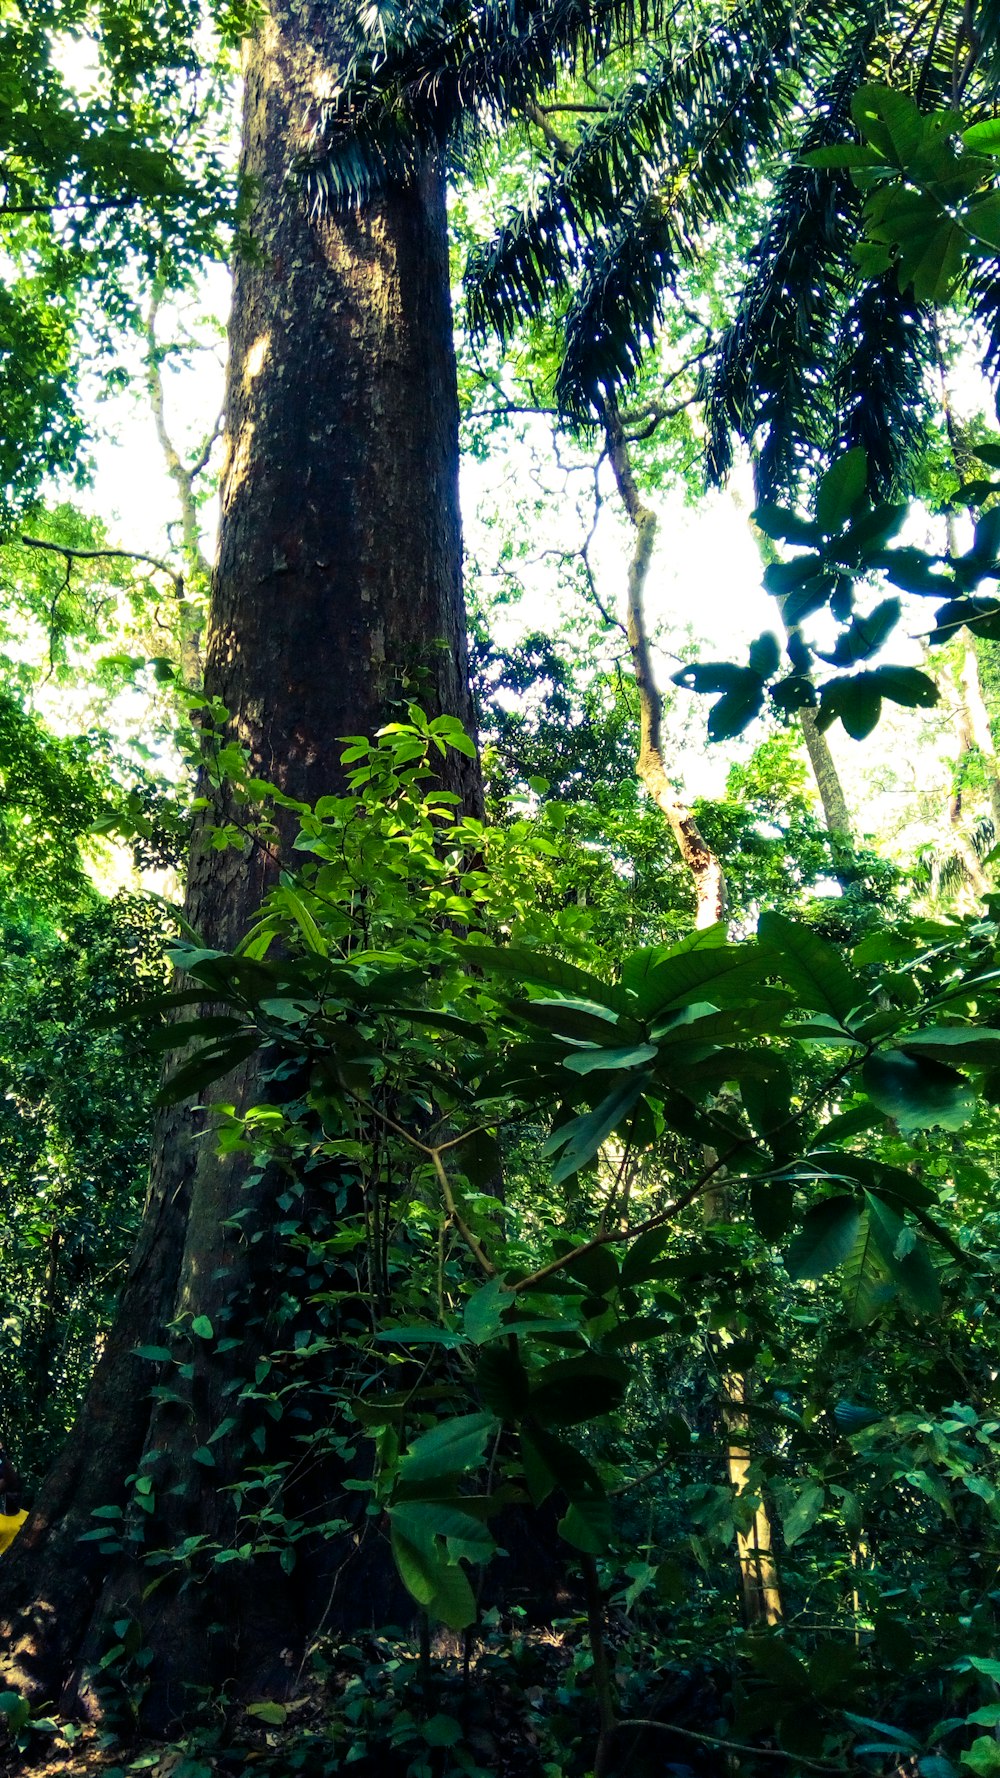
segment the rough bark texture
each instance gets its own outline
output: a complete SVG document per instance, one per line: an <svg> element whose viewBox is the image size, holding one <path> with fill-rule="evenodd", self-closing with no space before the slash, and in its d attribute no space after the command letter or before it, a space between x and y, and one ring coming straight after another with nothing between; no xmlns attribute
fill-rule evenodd
<svg viewBox="0 0 1000 1778"><path fill-rule="evenodd" d="M314 800L339 788L339 737L377 728L402 693L470 724L457 503L457 415L442 177L429 166L418 189L390 193L364 213L312 220L285 174L336 74L350 7L276 3L248 55L243 168L258 195L250 224L255 249L237 265L227 399L227 449L220 554L207 642L206 689L225 702L254 771L297 799ZM231 1409L231 1386L268 1342L268 1311L276 1289L274 1178L249 1184L241 1157L216 1158L212 1141L195 1141L205 1115L183 1106L160 1121L144 1226L112 1331L78 1422L19 1539L0 1567L0 1674L35 1697L88 1698L88 1671L110 1644L112 1620L129 1615L155 1657L147 1672L146 1720L163 1728L191 1706L192 1688L229 1682L245 1695L279 1694L294 1683L301 1646L322 1615L343 1549L321 1552L290 1578L276 1562L148 1570L137 1557L79 1543L95 1507L122 1506L126 1531L143 1526L149 1547L173 1548L188 1534L232 1541L234 1505L222 1489L245 1469L245 1427L213 1443L214 1468L192 1460ZM225 949L241 936L280 867L280 847L214 852L205 829L229 810L218 798L193 846L186 914L208 945ZM190 1377L166 1373L185 1401L149 1404L158 1366L133 1354L140 1344L161 1344L171 1321L190 1355ZM473 812L480 807L476 768L459 755L451 782ZM221 1084L222 1100L255 1096L254 1061ZM155 1512L137 1511L134 1474L152 1477ZM213 1343L190 1335L193 1316L212 1320ZM235 1341L225 1356L215 1349L222 1333Z"/></svg>

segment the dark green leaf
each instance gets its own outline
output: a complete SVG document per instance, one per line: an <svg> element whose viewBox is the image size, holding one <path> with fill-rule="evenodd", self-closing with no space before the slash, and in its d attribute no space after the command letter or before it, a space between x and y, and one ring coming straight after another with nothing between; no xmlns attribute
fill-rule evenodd
<svg viewBox="0 0 1000 1778"><path fill-rule="evenodd" d="M950 1130L961 1128L973 1117L976 1107L975 1095L966 1078L954 1069L929 1057L910 1055L897 1049L874 1052L865 1061L862 1073L864 1087L874 1104L893 1118L902 1132L939 1127Z"/></svg>
<svg viewBox="0 0 1000 1778"><path fill-rule="evenodd" d="M861 1221L861 1209L854 1197L839 1196L822 1200L808 1211L800 1231L790 1245L785 1261L787 1272L795 1280L820 1278L844 1262L853 1248Z"/></svg>

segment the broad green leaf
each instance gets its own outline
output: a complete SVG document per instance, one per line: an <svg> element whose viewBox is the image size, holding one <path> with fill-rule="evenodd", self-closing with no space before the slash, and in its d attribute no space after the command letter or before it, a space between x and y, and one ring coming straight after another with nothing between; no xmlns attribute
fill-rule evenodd
<svg viewBox="0 0 1000 1778"><path fill-rule="evenodd" d="M864 501L867 485L867 458L863 447L855 446L834 461L822 478L816 500L816 520L824 534L831 535L841 530Z"/></svg>
<svg viewBox="0 0 1000 1778"><path fill-rule="evenodd" d="M650 1270L656 1263L673 1238L673 1232L668 1226L650 1230L636 1239L629 1248L621 1264L621 1283L626 1286L633 1286L644 1282L652 1275Z"/></svg>
<svg viewBox="0 0 1000 1778"><path fill-rule="evenodd" d="M855 740L865 739L877 726L881 712L882 697L874 673L861 672L840 680L827 681L820 689L820 708L817 720L818 725L822 731L839 718L848 734Z"/></svg>
<svg viewBox="0 0 1000 1778"><path fill-rule="evenodd" d="M200 1338L204 1340L210 1340L214 1338L214 1331L212 1323L208 1316L201 1315L194 1318L191 1323L191 1331Z"/></svg>
<svg viewBox="0 0 1000 1778"><path fill-rule="evenodd" d="M493 1278L479 1288L466 1302L464 1314L464 1329L467 1337L478 1345L493 1337L500 1330L504 1310L514 1302L512 1292L506 1288L500 1278Z"/></svg>
<svg viewBox="0 0 1000 1778"><path fill-rule="evenodd" d="M718 1005L741 1002L748 989L764 980L769 960L765 948L747 944L714 944L709 948L693 949L665 957L649 970L642 982L635 984L637 1012L651 1022L660 1013L708 997Z"/></svg>
<svg viewBox="0 0 1000 1778"><path fill-rule="evenodd" d="M496 1428L496 1418L490 1413L475 1413L446 1419L419 1436L410 1446L402 1461L401 1472L409 1482L425 1478L467 1473L476 1469L482 1463L487 1438Z"/></svg>
<svg viewBox="0 0 1000 1778"><path fill-rule="evenodd" d="M791 1546L810 1530L817 1521L825 1505L825 1489L819 1483L807 1483L800 1489L790 1510L782 1515L782 1532L785 1545Z"/></svg>
<svg viewBox="0 0 1000 1778"><path fill-rule="evenodd" d="M637 1078L633 1075L626 1083L616 1087L594 1110L575 1118L552 1133L542 1147L543 1155L562 1147L564 1152L552 1171L552 1184L558 1185L585 1166L596 1154L601 1145L634 1108L648 1083L644 1073Z"/></svg>
<svg viewBox="0 0 1000 1778"><path fill-rule="evenodd" d="M861 1210L854 1197L839 1196L822 1200L808 1211L801 1229L789 1247L785 1262L789 1276L796 1281L820 1278L844 1262L853 1248L861 1221Z"/></svg>
<svg viewBox="0 0 1000 1778"><path fill-rule="evenodd" d="M900 666L885 665L875 668L868 677L875 681L881 696L906 707L932 708L939 700L939 691L933 680L918 669Z"/></svg>
<svg viewBox="0 0 1000 1778"><path fill-rule="evenodd" d="M861 1217L855 1242L844 1262L842 1277L845 1301L850 1322L857 1327L868 1326L895 1297L895 1289L872 1232L870 1217L866 1209ZM834 1414L840 1424L840 1407ZM847 1426L847 1430L856 1430L856 1426Z"/></svg>
<svg viewBox="0 0 1000 1778"><path fill-rule="evenodd" d="M977 1778L994 1778L1000 1771L1000 1744L994 1736L984 1735L974 1741L971 1748L961 1753L959 1757L961 1765L979 1776Z"/></svg>
<svg viewBox="0 0 1000 1778"><path fill-rule="evenodd" d="M448 1541L452 1558L461 1557L478 1562L488 1561L496 1548L495 1541L484 1523L468 1511L462 1510L461 1501L439 1500L413 1500L405 1499L393 1505L389 1510L390 1519L413 1544L425 1548L428 1541L440 1537Z"/></svg>
<svg viewBox="0 0 1000 1778"><path fill-rule="evenodd" d="M246 1713L269 1725L280 1726L287 1720L287 1708L282 1704L269 1700L246 1704Z"/></svg>
<svg viewBox="0 0 1000 1778"><path fill-rule="evenodd" d="M899 1214L875 1194L866 1193L872 1235L886 1268L896 1284L922 1313L933 1314L941 1309L941 1294L937 1276L924 1244L907 1226Z"/></svg>
<svg viewBox="0 0 1000 1778"><path fill-rule="evenodd" d="M834 948L810 928L775 912L767 912L761 916L758 927L759 938L777 955L780 977L792 989L800 1006L828 1015L842 1024L847 1015L868 995L866 989L854 979Z"/></svg>
<svg viewBox="0 0 1000 1778"><path fill-rule="evenodd" d="M739 683L718 699L713 706L708 719L707 732L710 740L717 741L737 736L759 715L763 705L764 687L761 679L752 669L742 669Z"/></svg>
<svg viewBox="0 0 1000 1778"><path fill-rule="evenodd" d="M396 1523L390 1521L391 1544L398 1572L405 1586L417 1603L425 1607L429 1606L435 1592L435 1586L440 1565L432 1549L409 1539Z"/></svg>
<svg viewBox="0 0 1000 1778"><path fill-rule="evenodd" d="M979 154L1000 155L1000 118L991 118L975 124L962 131L962 141L965 147Z"/></svg>
<svg viewBox="0 0 1000 1778"><path fill-rule="evenodd" d="M572 995L606 1008L615 1013L629 1013L633 1010L631 1001L623 989L562 960L522 947L492 947L466 943L462 948L462 955L485 973L513 977L518 983L557 987Z"/></svg>
<svg viewBox="0 0 1000 1778"><path fill-rule="evenodd" d="M927 1027L899 1038L900 1047L907 1055L932 1058L937 1061L992 1065L1000 1064L1000 1029L983 1026L940 1026Z"/></svg>
<svg viewBox="0 0 1000 1778"><path fill-rule="evenodd" d="M655 1059L659 1053L656 1045L646 1043L623 1048L593 1049L574 1052L563 1059L563 1066L573 1072L584 1075L599 1071L625 1071Z"/></svg>
<svg viewBox="0 0 1000 1778"><path fill-rule="evenodd" d="M851 105L852 117L860 133L885 157L906 171L921 146L925 129L924 119L914 101L906 93L871 81L860 86Z"/></svg>
<svg viewBox="0 0 1000 1778"><path fill-rule="evenodd" d="M437 1568L435 1590L428 1607L429 1615L438 1618L450 1629L456 1632L462 1631L475 1622L477 1614L476 1600L467 1576L459 1564L446 1563Z"/></svg>
<svg viewBox="0 0 1000 1778"><path fill-rule="evenodd" d="M529 1404L530 1384L528 1374L516 1350L506 1343L498 1343L485 1348L480 1352L477 1366L476 1379L480 1396L486 1407L500 1419L511 1421L519 1420L527 1412Z"/></svg>
<svg viewBox="0 0 1000 1778"><path fill-rule="evenodd" d="M425 1742L430 1746L439 1747L457 1746L464 1739L464 1732L461 1724L455 1717L439 1712L421 1725L420 1733Z"/></svg>
<svg viewBox="0 0 1000 1778"><path fill-rule="evenodd" d="M612 1526L611 1504L608 1500L593 1498L571 1503L557 1527L562 1538L574 1547L592 1555L606 1554L611 1538Z"/></svg>
<svg viewBox="0 0 1000 1778"><path fill-rule="evenodd" d="M767 537L802 545L816 545L821 539L815 524L796 513L770 502L763 502L752 512L752 521Z"/></svg>
<svg viewBox="0 0 1000 1778"><path fill-rule="evenodd" d="M976 1113L976 1097L966 1078L954 1069L929 1057L907 1054L899 1049L873 1052L865 1061L861 1075L865 1089L874 1104L893 1118L903 1133L937 1127L952 1130L963 1127Z"/></svg>

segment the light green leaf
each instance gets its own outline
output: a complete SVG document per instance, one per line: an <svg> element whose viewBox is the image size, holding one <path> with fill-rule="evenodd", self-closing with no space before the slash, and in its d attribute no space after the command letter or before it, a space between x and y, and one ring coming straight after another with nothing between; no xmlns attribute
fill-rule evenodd
<svg viewBox="0 0 1000 1778"><path fill-rule="evenodd" d="M498 1427L495 1417L488 1413L475 1413L446 1419L422 1434L412 1443L402 1461L401 1472L407 1482L433 1477L463 1474L474 1470L482 1463L487 1437Z"/></svg>
<svg viewBox="0 0 1000 1778"><path fill-rule="evenodd" d="M810 1530L819 1518L825 1503L825 1490L820 1484L808 1483L799 1492L790 1510L782 1516L782 1532L785 1545L791 1546Z"/></svg>
<svg viewBox="0 0 1000 1778"><path fill-rule="evenodd" d="M657 1058L659 1052L656 1045L647 1043L621 1048L595 1049L576 1051L563 1059L563 1066L573 1072L583 1075L606 1070L627 1070Z"/></svg>
<svg viewBox="0 0 1000 1778"><path fill-rule="evenodd" d="M251 1703L246 1706L246 1713L267 1724L277 1726L284 1724L287 1719L287 1708L279 1703L265 1700L260 1702Z"/></svg>

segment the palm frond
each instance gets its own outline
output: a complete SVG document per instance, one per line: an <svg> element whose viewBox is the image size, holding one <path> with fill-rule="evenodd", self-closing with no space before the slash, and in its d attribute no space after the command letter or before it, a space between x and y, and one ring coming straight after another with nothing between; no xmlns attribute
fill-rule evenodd
<svg viewBox="0 0 1000 1778"><path fill-rule="evenodd" d="M858 230L859 195L843 171L807 169L795 161L777 183L768 222L758 246L733 322L722 334L707 384L709 478L721 483L732 466L734 433L755 447L760 497L796 492L803 474L816 463L830 432L829 368L834 356L838 320L850 288L849 251ZM819 87L813 105L813 119L800 141L800 154L852 139L850 106L886 19L884 5L864 7L832 73Z"/></svg>
<svg viewBox="0 0 1000 1778"><path fill-rule="evenodd" d="M927 421L927 374L935 362L937 336L933 312L916 304L910 292L900 292L894 275L863 284L842 313L830 386L833 414L828 454L833 457L858 444L867 454L869 492L874 500L905 496L910 490L913 466L925 441Z"/></svg>
<svg viewBox="0 0 1000 1778"><path fill-rule="evenodd" d="M384 0L367 0L358 8L355 46L334 93L318 112L309 148L301 163L316 207L366 202L387 183L408 179L427 152L500 128L532 98L577 71L599 64L610 52L665 33L676 6L657 0L491 0L476 5L464 0L435 4L428 0L414 8Z"/></svg>

